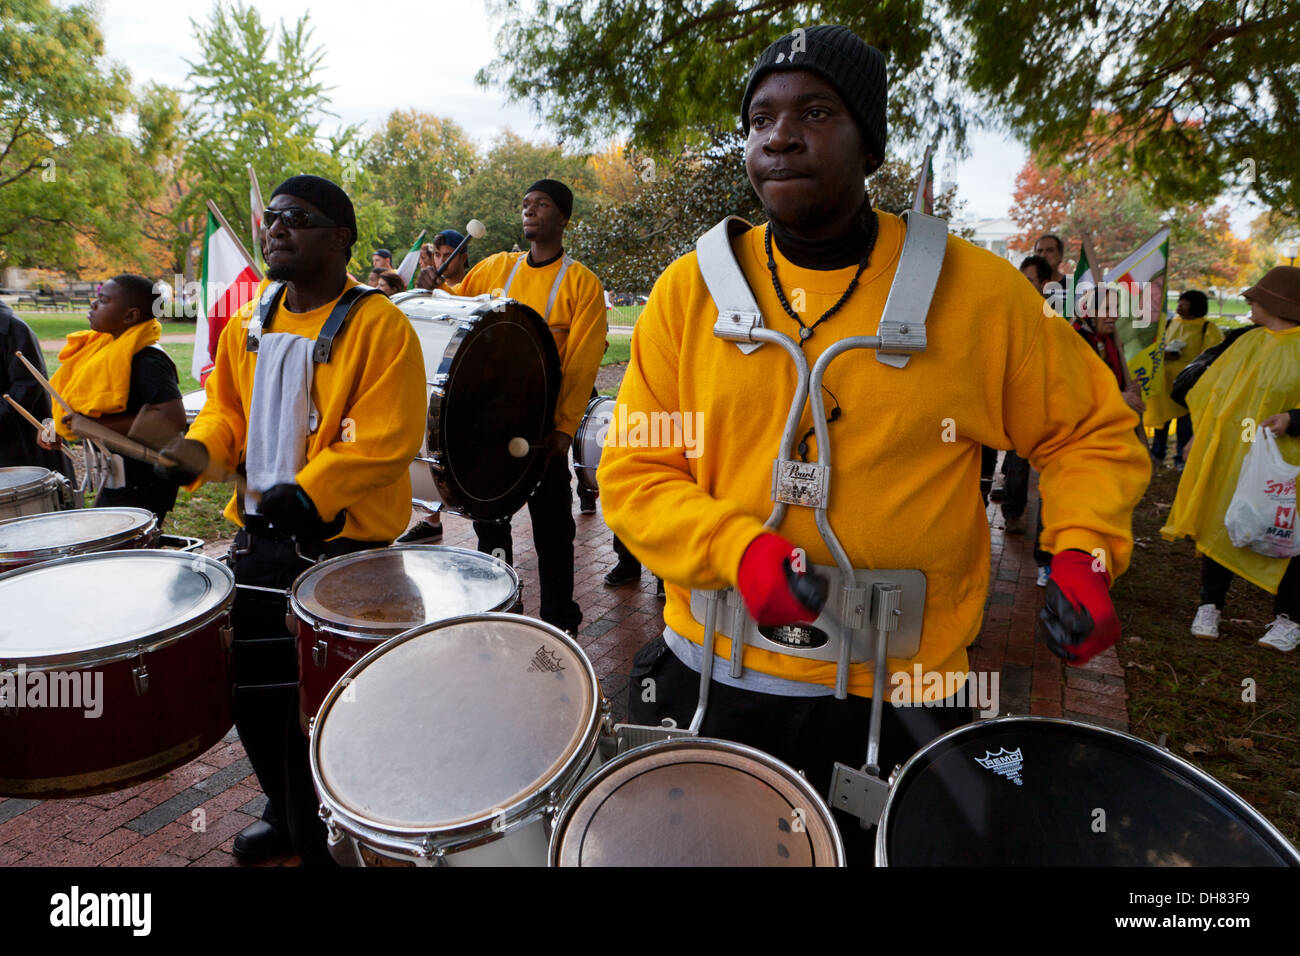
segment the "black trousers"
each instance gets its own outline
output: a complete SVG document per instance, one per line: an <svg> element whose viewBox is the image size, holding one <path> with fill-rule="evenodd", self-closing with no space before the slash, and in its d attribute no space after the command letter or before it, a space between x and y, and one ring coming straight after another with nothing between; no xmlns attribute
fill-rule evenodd
<svg viewBox="0 0 1300 956"><path fill-rule="evenodd" d="M1227 594L1234 578L1233 573L1207 556L1202 555L1200 604L1212 604L1221 610L1225 605ZM1300 561L1290 560L1278 587L1273 606L1275 616L1284 614L1294 621L1300 621Z"/></svg>
<svg viewBox="0 0 1300 956"><path fill-rule="evenodd" d="M998 449L987 446L981 446L980 493L985 505L987 506L997 459Z"/></svg>
<svg viewBox="0 0 1300 956"><path fill-rule="evenodd" d="M743 690L714 682L700 734L741 742L772 755L800 771L823 798L828 795L835 761L858 769L865 763L871 700L853 696L841 701L831 696L795 698ZM681 728L689 726L698 702L699 674L680 662L660 636L643 647L634 658L629 687L629 722L654 725L671 716ZM880 768L885 776L924 745L952 729L970 722L974 716L971 707L903 707L886 702L883 712L880 746ZM856 817L833 810L850 865L871 866L874 856L875 829L864 830Z"/></svg>
<svg viewBox="0 0 1300 956"><path fill-rule="evenodd" d="M1190 415L1184 415L1176 419L1176 460L1181 462L1185 461L1185 448L1193 436L1193 430ZM1168 434L1171 423L1167 422L1155 429L1151 447L1151 453L1156 462L1163 462L1166 455Z"/></svg>
<svg viewBox="0 0 1300 956"><path fill-rule="evenodd" d="M1020 456L1013 450L1006 450L1002 466L1002 471L1005 477L1004 496L1001 506L1002 515L1007 519L1017 518L1023 515L1026 509L1028 497L1030 470L1029 462Z"/></svg>
<svg viewBox="0 0 1300 956"><path fill-rule="evenodd" d="M574 546L576 527L572 512L572 475L566 457L556 456L549 460L540 483L528 501L538 562L540 589L540 616L542 620L564 630L576 632L582 624L582 610L573 598L574 576ZM502 523L474 521L479 551L500 557L513 565L512 531L508 520Z"/></svg>
<svg viewBox="0 0 1300 956"><path fill-rule="evenodd" d="M176 484L129 484L119 489L102 489L95 497L95 507L134 507L149 510L156 516L160 529L167 515L174 505L177 492Z"/></svg>
<svg viewBox="0 0 1300 956"><path fill-rule="evenodd" d="M618 564L629 565L636 565L639 569L641 565L638 558L634 555L630 551L617 535L612 535L612 547L618 559Z"/></svg>
<svg viewBox="0 0 1300 956"><path fill-rule="evenodd" d="M232 619L233 629L232 667L236 686L234 711L236 728L268 802L262 818L287 836L305 865L333 865L325 844L325 828L318 815L319 803L311 780L307 739L299 727L298 662L295 637L286 624L289 604L283 595L237 587ZM311 563L298 556L292 541L239 531L231 548L230 561L237 583L286 590ZM337 538L319 547L321 558L386 546L388 542L367 542Z"/></svg>

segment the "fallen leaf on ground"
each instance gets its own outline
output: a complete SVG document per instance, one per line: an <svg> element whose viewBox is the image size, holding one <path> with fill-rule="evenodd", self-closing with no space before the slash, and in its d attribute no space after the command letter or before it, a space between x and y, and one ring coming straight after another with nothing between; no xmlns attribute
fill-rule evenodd
<svg viewBox="0 0 1300 956"><path fill-rule="evenodd" d="M1205 747L1197 743L1188 743L1183 746L1184 751L1190 755L1203 754L1208 754L1209 752Z"/></svg>
<svg viewBox="0 0 1300 956"><path fill-rule="evenodd" d="M1246 737L1228 737L1226 739L1230 750L1253 749L1253 739Z"/></svg>

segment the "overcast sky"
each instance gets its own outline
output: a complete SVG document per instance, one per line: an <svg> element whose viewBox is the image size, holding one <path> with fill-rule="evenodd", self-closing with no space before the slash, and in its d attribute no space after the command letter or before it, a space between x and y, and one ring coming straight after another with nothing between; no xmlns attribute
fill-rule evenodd
<svg viewBox="0 0 1300 956"><path fill-rule="evenodd" d="M315 42L326 49L322 81L332 88L333 109L344 122L360 122L375 131L391 110L413 108L456 120L474 139L484 142L506 126L527 138L554 138L524 104L508 104L499 89L478 87L473 75L493 58L498 24L489 19L482 0L388 0L378 7L351 4L317 9L311 13ZM137 86L151 79L176 87L185 86L186 60L199 60L200 52L190 19L206 22L214 0L167 0L163 4L136 0L102 0L107 55L128 67ZM1015 176L1026 160L1025 148L1001 135L976 131L971 138L971 157L955 165L959 199L966 201L965 218L994 218L1008 215ZM288 0L255 0L264 22L295 21L304 5ZM1249 213L1234 216L1235 231L1244 236L1248 230ZM942 156L935 163L936 174L942 176Z"/></svg>

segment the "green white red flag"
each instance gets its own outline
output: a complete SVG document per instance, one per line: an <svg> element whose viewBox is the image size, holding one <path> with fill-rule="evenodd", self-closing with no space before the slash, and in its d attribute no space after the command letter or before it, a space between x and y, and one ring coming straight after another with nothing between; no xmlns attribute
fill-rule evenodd
<svg viewBox="0 0 1300 956"><path fill-rule="evenodd" d="M216 348L221 332L232 315L255 295L261 276L254 262L214 205L209 201L207 226L205 234L195 340L192 362L192 375L204 382L215 360Z"/></svg>
<svg viewBox="0 0 1300 956"><path fill-rule="evenodd" d="M1169 227L1163 227L1104 275L1107 287L1123 290L1118 297L1121 304L1115 335L1132 377L1142 381L1144 398L1164 387L1164 376L1158 374L1163 360L1162 342L1166 319L1164 304L1169 254Z"/></svg>
<svg viewBox="0 0 1300 956"><path fill-rule="evenodd" d="M421 230L415 241L396 269L408 289L413 288L416 275L421 246L426 230Z"/></svg>

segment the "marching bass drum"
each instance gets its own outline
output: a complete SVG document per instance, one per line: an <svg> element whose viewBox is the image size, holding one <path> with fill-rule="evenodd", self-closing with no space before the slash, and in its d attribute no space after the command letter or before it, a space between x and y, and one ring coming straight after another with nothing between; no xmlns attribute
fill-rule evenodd
<svg viewBox="0 0 1300 956"><path fill-rule="evenodd" d="M897 773L876 832L876 863L884 866L1300 866L1300 854L1260 813L1223 785L1187 761L1127 733L1063 719L1040 717L1010 717L974 722L944 734L914 754Z"/></svg>
<svg viewBox="0 0 1300 956"><path fill-rule="evenodd" d="M510 299L451 296L439 291L413 290L394 296L392 301L409 319L421 343L429 389L428 419L425 444L411 469L414 498L441 502L447 511L485 522L509 517L522 507L540 479L547 460L540 444L552 428L561 375L558 351L546 322L527 306ZM530 446L526 456L514 457L507 450L511 439L524 437Z"/></svg>
<svg viewBox="0 0 1300 956"><path fill-rule="evenodd" d="M598 493L597 470L600 463L604 440L614 416L616 402L614 398L599 396L590 400L576 434L573 445L574 468L579 486L593 494Z"/></svg>

